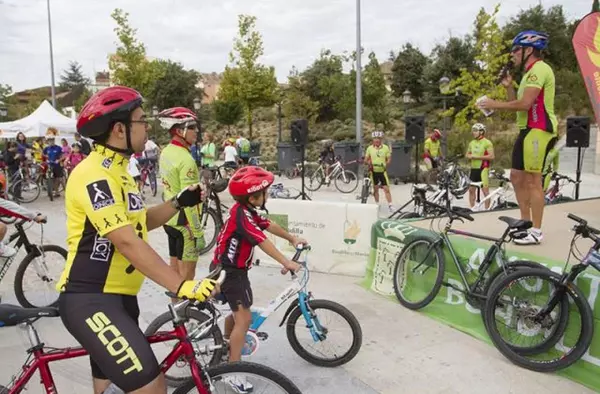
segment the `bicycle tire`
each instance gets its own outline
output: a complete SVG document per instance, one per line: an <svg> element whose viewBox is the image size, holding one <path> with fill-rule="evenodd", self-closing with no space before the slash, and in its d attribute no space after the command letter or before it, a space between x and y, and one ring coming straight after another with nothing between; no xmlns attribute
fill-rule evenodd
<svg viewBox="0 0 600 394"><path fill-rule="evenodd" d="M15 274L14 287L15 295L19 304L25 308L31 308L54 307L58 305L58 292L56 293L57 299L52 303L48 305L43 305L37 306L28 301L24 294L23 285L24 274L27 268L36 257L35 253L31 252L25 256L25 257L20 263ZM66 263L67 255L67 250L57 245L44 245L38 247L43 248L44 252L56 252L64 258Z"/></svg>
<svg viewBox="0 0 600 394"><path fill-rule="evenodd" d="M366 204L367 201L369 196L369 186L367 183L363 183L363 185L361 191L361 202L362 204Z"/></svg>
<svg viewBox="0 0 600 394"><path fill-rule="evenodd" d="M47 189L47 193L50 200L51 201L53 201L54 197L53 190L54 192L54 179L52 178L47 178L46 183Z"/></svg>
<svg viewBox="0 0 600 394"><path fill-rule="evenodd" d="M516 352L523 355L532 355L546 352L556 344L565 330L568 323L568 313L561 314L559 323L554 333L548 337L548 339L534 347L526 348L522 348L508 344L507 345ZM487 295L496 284L500 280L505 276L504 274L506 270L509 274L519 269L528 268L532 268L547 269L544 266L537 262L525 260L516 260L505 264L504 268L500 268L492 273L484 285L483 294ZM569 306L567 298L563 298L561 307L561 311L564 310L568 311ZM487 324L485 318L485 307L480 309L480 311L486 330L488 330Z"/></svg>
<svg viewBox="0 0 600 394"><path fill-rule="evenodd" d="M220 375L232 373L246 373L260 376L278 385L285 393L292 394L302 394L298 387L288 378L281 373L273 369L263 365L250 362L238 361L211 367L205 370L212 380L218 380ZM189 379L175 390L173 394L182 394L195 393L196 387L193 379Z"/></svg>
<svg viewBox="0 0 600 394"><path fill-rule="evenodd" d="M290 179L290 180L295 178L296 176L296 172L294 168L290 168L283 171L283 172L286 177L286 178Z"/></svg>
<svg viewBox="0 0 600 394"><path fill-rule="evenodd" d="M403 219L420 218L421 216L421 215L415 212L402 212L398 214L397 219Z"/></svg>
<svg viewBox="0 0 600 394"><path fill-rule="evenodd" d="M351 326L353 338L352 344L347 352L333 360L325 360L317 358L303 348L300 344L296 335L295 328L299 318L303 316L300 307L295 308L290 314L287 320L286 327L286 332L288 340L293 350L302 358L312 364L323 367L336 367L345 364L353 359L358 353L362 345L362 329L358 321L352 312L342 305L329 300L317 299L319 300L308 300L310 310L325 309L333 311L343 318Z"/></svg>
<svg viewBox="0 0 600 394"><path fill-rule="evenodd" d="M305 175L304 185L307 190L314 192L316 191L323 185L324 181L323 175L322 171L306 170ZM317 182L316 187L312 187L315 186L309 182L312 180L315 182Z"/></svg>
<svg viewBox="0 0 600 394"><path fill-rule="evenodd" d="M32 181L27 181L36 185L35 190L36 188L36 192L34 196L35 197L33 197L29 199L23 199L22 194L22 187L21 190L21 197L16 197L15 193L14 195L15 186L19 184L19 183L23 184L25 182L21 179L14 183L9 187L13 196L14 201L18 203L24 203L22 204L31 203L38 199L41 192L41 187L37 183Z"/></svg>
<svg viewBox="0 0 600 394"><path fill-rule="evenodd" d="M209 243L205 237L205 247L199 251L199 255L203 255L209 251L215 246L217 239L219 233L222 227L223 223L217 212L212 208L207 208L206 214L212 218L215 224L215 230L214 234L212 238Z"/></svg>
<svg viewBox="0 0 600 394"><path fill-rule="evenodd" d="M414 239L403 248L398 256L396 263L394 267L393 280L395 294L400 303L405 307L412 310L418 310L423 308L432 302L439 292L442 285L445 269L445 263L442 250L438 245L434 245L427 257L429 257L433 251L438 262L438 270L433 287L423 300L416 302L409 301L402 294L399 288L398 278L401 262L404 256L417 244L423 243L431 247L431 245L434 241L424 237Z"/></svg>
<svg viewBox="0 0 600 394"><path fill-rule="evenodd" d="M148 336L157 333L159 329L172 320L172 316L171 312L165 312L154 319L148 326L144 332L144 335ZM188 319L203 323L212 317L194 307L188 307L185 312ZM170 387L178 387L192 376L176 377L165 373L165 380ZM214 326L211 330L208 335L212 335L215 345L224 345L224 340L221 331L218 326ZM214 349L209 365L217 365L221 362L223 355L223 348Z"/></svg>
<svg viewBox="0 0 600 394"><path fill-rule="evenodd" d="M511 346L505 343L496 329L495 313L496 299L501 291L518 279L529 276L546 279L556 284L561 282L561 275L547 269L529 268L523 268L501 278L490 292L485 309L485 322L490 338L495 346L505 357L518 366L537 372L554 372L568 367L580 359L588 349L591 344L594 328L593 313L582 291L572 283L564 287L566 292L570 294L572 300L579 310L582 322L579 338L568 354L553 362L534 362L524 357L526 354L514 351ZM565 333L557 333L553 335L561 336Z"/></svg>
<svg viewBox="0 0 600 394"><path fill-rule="evenodd" d="M157 182L156 175L154 172L150 172L149 175L150 188L151 188L152 195L154 198L157 194Z"/></svg>
<svg viewBox="0 0 600 394"><path fill-rule="evenodd" d="M334 180L334 185L338 191L342 193L347 194L354 192L358 186L358 177L356 173L350 170L343 170L338 174ZM348 191L344 191L339 187L338 182L339 181L343 182L342 176L346 175L347 179L349 179L349 175L351 175L351 177L355 177L353 181L349 181L355 185Z"/></svg>

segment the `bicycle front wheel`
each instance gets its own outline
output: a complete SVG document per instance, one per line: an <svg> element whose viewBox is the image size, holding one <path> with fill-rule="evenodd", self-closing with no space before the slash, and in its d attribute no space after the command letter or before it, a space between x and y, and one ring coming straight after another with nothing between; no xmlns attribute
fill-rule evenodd
<svg viewBox="0 0 600 394"><path fill-rule="evenodd" d="M20 179L8 187L12 195L14 200L19 203L31 203L35 201L39 196L41 192L41 187L35 182L29 179Z"/></svg>
<svg viewBox="0 0 600 394"><path fill-rule="evenodd" d="M398 257L394 270L393 277L394 291L400 303L407 308L414 310L420 309L432 302L440 290L444 276L445 264L441 248L428 238L418 238L406 245L402 250Z"/></svg>
<svg viewBox="0 0 600 394"><path fill-rule="evenodd" d="M312 170L306 170L304 182L306 189L310 191L317 191L321 187L324 182L324 178L322 170L317 169L316 171Z"/></svg>
<svg viewBox="0 0 600 394"><path fill-rule="evenodd" d="M208 208L203 217L202 218L202 223L204 234L205 243L205 247L199 251L199 255L203 255L212 249L216 243L218 235L221 229L222 225L221 219L217 213L213 208Z"/></svg>
<svg viewBox="0 0 600 394"><path fill-rule="evenodd" d="M226 350L222 334L218 326L213 326L208 333L199 338L190 338L192 345L196 350L206 346L212 346L215 348L206 360L202 360L204 364L213 365L217 365L221 362L223 355ZM191 378L191 371L186 360L180 359L165 375L166 383L171 387L177 387L182 384L187 380ZM185 312L188 321L185 325L188 333L192 334L197 327L208 321L211 317L205 313L195 308L188 307ZM160 331L172 329L172 316L171 312L165 312L157 317L149 324L144 333L147 336L153 335ZM166 357L176 343L174 342L166 342L153 345L153 352L160 353L157 358Z"/></svg>
<svg viewBox="0 0 600 394"><path fill-rule="evenodd" d="M157 182L156 175L154 172L150 172L149 175L149 181L152 194L152 195L154 198L157 194Z"/></svg>
<svg viewBox="0 0 600 394"><path fill-rule="evenodd" d="M26 308L32 308L53 307L58 305L58 299L59 293L55 290L55 285L58 280L66 262L67 252L64 248L56 245L45 245L39 247L44 253L37 257L35 252L29 253L21 262L16 271L14 282L14 291L19 304ZM25 291L24 289L30 287L34 288L31 293ZM38 282L38 284L32 284L32 282ZM43 290L45 294L41 294Z"/></svg>
<svg viewBox="0 0 600 394"><path fill-rule="evenodd" d="M352 193L358 186L358 179L357 175L353 171L347 170L343 170L338 174L334 180L334 184L337 190L343 193Z"/></svg>
<svg viewBox="0 0 600 394"><path fill-rule="evenodd" d="M562 276L547 269L531 268L522 268L498 280L489 293L485 309L485 324L491 339L498 350L513 363L524 368L539 372L552 372L569 367L583 356L591 344L593 333L593 314L585 296L573 283L562 284ZM543 314L539 313L553 303L554 297L559 297L558 301L548 313ZM577 309L570 314L570 304ZM568 320L567 324L562 323L565 315Z"/></svg>
<svg viewBox="0 0 600 394"><path fill-rule="evenodd" d="M356 317L344 306L329 300L309 300L308 305L311 321L307 322L303 319L299 320L303 315L299 307L293 310L287 321L286 332L289 343L295 352L305 360L315 365L325 367L335 367L345 364L354 358L361 348L362 342L362 329ZM334 327L332 319L334 318L345 326L344 335L339 333L340 329ZM315 339L306 327L310 325L314 326L319 338ZM334 339L339 338L346 343L338 346L332 343ZM307 338L306 345L300 344L299 335ZM332 318L327 318L327 312L331 313ZM326 356L328 350L331 350L331 356ZM336 338L332 338L334 333Z"/></svg>
<svg viewBox="0 0 600 394"><path fill-rule="evenodd" d="M295 384L283 374L273 369L260 364L239 361L208 368L205 372L210 379L215 390L209 391L214 394L221 393L243 392L283 394L301 394L301 392ZM181 394L198 393L197 388L193 379L189 379L175 390L174 394ZM236 386L240 385L242 380L247 391L240 391ZM251 385L254 389L248 390L248 385Z"/></svg>

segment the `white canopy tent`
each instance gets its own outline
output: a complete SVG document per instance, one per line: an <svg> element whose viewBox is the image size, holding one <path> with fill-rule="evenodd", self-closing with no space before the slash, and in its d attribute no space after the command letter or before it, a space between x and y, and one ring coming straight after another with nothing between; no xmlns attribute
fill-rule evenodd
<svg viewBox="0 0 600 394"><path fill-rule="evenodd" d="M15 138L18 132L23 132L27 138L45 136L48 128L53 127L59 131L59 137L63 137L72 136L76 131L76 120L65 116L53 108L51 104L44 100L34 112L23 118L15 121L0 123L0 138Z"/></svg>

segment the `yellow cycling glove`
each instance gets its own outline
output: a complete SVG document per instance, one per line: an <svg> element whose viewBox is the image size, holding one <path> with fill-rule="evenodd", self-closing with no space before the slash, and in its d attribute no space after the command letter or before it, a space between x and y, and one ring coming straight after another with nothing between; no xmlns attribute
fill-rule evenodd
<svg viewBox="0 0 600 394"><path fill-rule="evenodd" d="M196 280L189 280L182 282L177 293L178 298L186 299L197 300L201 302L206 300L210 296L212 291L215 287L217 283L215 280L208 279L204 279L200 281Z"/></svg>

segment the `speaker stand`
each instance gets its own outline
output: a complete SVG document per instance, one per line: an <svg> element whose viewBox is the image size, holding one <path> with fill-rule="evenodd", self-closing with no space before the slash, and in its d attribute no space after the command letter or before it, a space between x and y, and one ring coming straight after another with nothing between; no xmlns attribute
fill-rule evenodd
<svg viewBox="0 0 600 394"><path fill-rule="evenodd" d="M415 145L415 176L414 183L417 184L419 183L419 141L417 138Z"/></svg>
<svg viewBox="0 0 600 394"><path fill-rule="evenodd" d="M577 163L576 176L575 195L575 200L578 200L579 198L580 184L582 168L583 163L582 156L582 148L578 146L577 157Z"/></svg>
<svg viewBox="0 0 600 394"><path fill-rule="evenodd" d="M301 148L301 161L302 165L301 176L301 192L299 196L296 198L301 197L303 201L304 200L311 200L311 198L306 194L305 189L305 169L306 165L305 160L305 153L306 145L302 143Z"/></svg>

